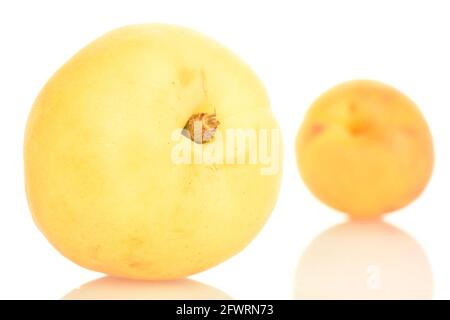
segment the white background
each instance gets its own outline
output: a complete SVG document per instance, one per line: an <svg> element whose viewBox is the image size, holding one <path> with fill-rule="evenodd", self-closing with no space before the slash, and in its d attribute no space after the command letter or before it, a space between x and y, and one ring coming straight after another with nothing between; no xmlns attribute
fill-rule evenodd
<svg viewBox="0 0 450 320"><path fill-rule="evenodd" d="M388 256L385 266L395 266L399 278L419 278L425 275L414 267L421 263L430 266L433 276L433 298L450 298L450 147L449 142L450 86L450 5L448 1L168 1L42 1L0 1L0 8L0 245L0 298L27 298L60 299L74 289L103 275L85 270L67 260L55 251L35 227L28 210L24 192L22 151L24 129L28 113L35 97L52 73L82 47L107 31L123 25L147 22L163 22L189 26L218 40L241 56L258 74L269 92L274 112L283 130L285 149L284 174L282 188L277 205L267 225L251 245L238 255L217 267L192 277L207 286L213 287L236 299L293 298L294 279L299 259L313 239L330 227L344 221L345 217L321 204L310 194L298 176L294 154L294 137L307 108L316 97L331 86L343 81L358 78L378 79L395 86L407 94L421 107L434 136L436 159L434 174L428 187L419 199L403 210L387 217L387 221L410 235L411 251L425 249L428 261L404 260L412 252L398 252ZM373 253L379 256L398 244L385 242L381 248L369 241L356 239L354 245L367 256L369 262ZM351 268L353 261L347 261L344 267L338 260L336 268L327 260L331 270L352 288L353 275L341 269ZM354 251L351 245L339 246L338 238L336 251L345 261ZM382 282L382 288L395 294L398 285L393 278ZM324 292L326 285L318 283L314 291ZM173 284L172 289L164 291L168 298L179 284ZM108 287L110 293L122 286L113 284ZM408 284L420 291L413 279ZM122 288L117 297L127 292Z"/></svg>

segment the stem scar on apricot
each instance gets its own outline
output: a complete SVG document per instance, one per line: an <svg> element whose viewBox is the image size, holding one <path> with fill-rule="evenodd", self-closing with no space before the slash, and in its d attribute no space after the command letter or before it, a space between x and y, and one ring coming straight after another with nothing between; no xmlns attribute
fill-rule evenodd
<svg viewBox="0 0 450 320"><path fill-rule="evenodd" d="M193 115L189 118L182 131L182 135L190 139L194 142L198 144L203 144L211 142L220 123L217 119L215 114L202 113L198 113Z"/></svg>

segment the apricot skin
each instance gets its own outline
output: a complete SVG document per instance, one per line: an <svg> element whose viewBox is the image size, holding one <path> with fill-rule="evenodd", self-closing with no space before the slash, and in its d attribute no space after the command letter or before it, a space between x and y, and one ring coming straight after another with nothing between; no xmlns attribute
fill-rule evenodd
<svg viewBox="0 0 450 320"><path fill-rule="evenodd" d="M410 99L396 89L378 82L366 80L357 80L341 84L326 92L312 104L297 134L296 145L297 162L302 179L313 194L324 203L357 219L374 218L399 209L409 204L421 194L428 182L432 173L434 159L432 138L426 122L420 111Z"/></svg>

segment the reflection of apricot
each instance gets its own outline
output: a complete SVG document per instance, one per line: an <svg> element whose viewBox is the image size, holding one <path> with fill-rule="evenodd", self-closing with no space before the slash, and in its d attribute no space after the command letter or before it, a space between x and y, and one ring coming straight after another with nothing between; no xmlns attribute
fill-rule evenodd
<svg viewBox="0 0 450 320"><path fill-rule="evenodd" d="M143 281L131 280L109 277L104 277L85 284L79 288L72 291L63 298L66 300L167 300L222 300L231 299L228 295L219 290L196 281L186 279L182 280L166 281Z"/></svg>
<svg viewBox="0 0 450 320"><path fill-rule="evenodd" d="M298 164L302 177L309 188L321 201L356 218L369 218L393 211L406 205L419 196L429 180L433 165L433 149L431 135L425 121L420 112L412 101L396 89L380 83L371 81L352 81L338 86L323 94L311 107L297 135L296 147Z"/></svg>
<svg viewBox="0 0 450 320"><path fill-rule="evenodd" d="M432 297L432 274L430 265L422 248L413 238L397 228L382 222L348 222L329 229L317 237L309 246L301 258L298 266L295 284L295 299L428 299Z"/></svg>

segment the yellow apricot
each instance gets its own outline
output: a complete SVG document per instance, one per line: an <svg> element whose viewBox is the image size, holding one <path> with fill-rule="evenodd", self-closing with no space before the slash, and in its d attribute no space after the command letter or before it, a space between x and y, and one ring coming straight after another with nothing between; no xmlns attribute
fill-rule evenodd
<svg viewBox="0 0 450 320"><path fill-rule="evenodd" d="M203 155L208 150L221 151L227 143L218 138L233 129L278 131L278 124L273 116L265 89L257 77L246 64L223 46L196 32L176 26L153 24L124 27L108 33L81 50L50 79L35 102L28 123L25 142L25 176L29 205L36 223L53 246L65 256L84 267L115 276L152 280L181 278L211 268L242 250L256 235L265 223L276 201L281 177L281 168L277 165L267 172L268 161L242 162L250 152L246 149L232 148L225 161L219 157L200 161L190 159L192 154ZM190 122L194 119L199 120L202 137L196 138ZM281 148L270 149L275 161L281 160ZM186 157L177 155L183 150Z"/></svg>
<svg viewBox="0 0 450 320"><path fill-rule="evenodd" d="M314 195L324 203L355 218L374 218L404 207L420 195L430 178L433 167L433 149L432 138L427 124L419 110L411 100L399 91L387 85L374 81L361 80L347 82L337 86L321 95L311 106L297 135L296 144L297 163L303 180Z"/></svg>

